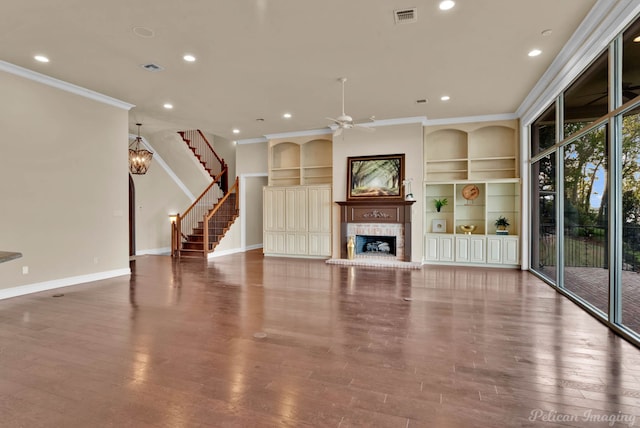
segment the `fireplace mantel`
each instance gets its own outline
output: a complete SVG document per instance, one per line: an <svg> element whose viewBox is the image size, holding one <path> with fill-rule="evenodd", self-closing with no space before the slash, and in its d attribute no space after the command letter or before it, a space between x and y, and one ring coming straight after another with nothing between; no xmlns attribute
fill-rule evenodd
<svg viewBox="0 0 640 428"><path fill-rule="evenodd" d="M411 261L411 209L415 201L395 200L397 201L385 200L360 200L358 201L335 201L340 206L341 216L340 238L341 252L341 258L347 258L347 224L352 223L399 223L404 225L404 261Z"/></svg>

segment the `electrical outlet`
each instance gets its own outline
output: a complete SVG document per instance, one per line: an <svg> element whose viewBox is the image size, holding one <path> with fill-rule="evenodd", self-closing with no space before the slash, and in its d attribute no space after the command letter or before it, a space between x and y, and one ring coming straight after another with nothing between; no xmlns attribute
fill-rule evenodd
<svg viewBox="0 0 640 428"><path fill-rule="evenodd" d="M22 274L25 275L29 273L29 267L27 266L23 266L22 269Z"/></svg>

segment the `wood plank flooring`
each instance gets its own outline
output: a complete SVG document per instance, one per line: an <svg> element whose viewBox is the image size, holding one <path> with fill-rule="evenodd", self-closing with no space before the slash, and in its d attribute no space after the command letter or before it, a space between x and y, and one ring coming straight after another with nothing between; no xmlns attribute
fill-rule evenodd
<svg viewBox="0 0 640 428"><path fill-rule="evenodd" d="M421 271L327 265L323 261L264 257L259 250L214 259L177 263L167 256L144 256L132 263L133 277L124 277L0 301L0 427L512 427L595 427L640 425L640 352L531 274L514 270L459 268L426 266Z"/></svg>

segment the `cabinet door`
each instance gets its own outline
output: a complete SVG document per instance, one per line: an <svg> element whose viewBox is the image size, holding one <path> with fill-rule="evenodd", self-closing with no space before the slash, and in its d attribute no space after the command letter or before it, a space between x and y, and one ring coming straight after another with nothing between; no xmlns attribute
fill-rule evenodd
<svg viewBox="0 0 640 428"><path fill-rule="evenodd" d="M454 261L454 236L440 236L439 239L439 261Z"/></svg>
<svg viewBox="0 0 640 428"><path fill-rule="evenodd" d="M263 254L286 254L285 234L281 232L264 232L264 243Z"/></svg>
<svg viewBox="0 0 640 428"><path fill-rule="evenodd" d="M285 198L286 204L285 225L287 232L303 232L307 230L307 189L303 187L290 187L285 190L286 193Z"/></svg>
<svg viewBox="0 0 640 428"><path fill-rule="evenodd" d="M470 237L466 236L456 236L455 241L455 253L456 257L455 258L456 262L470 262Z"/></svg>
<svg viewBox="0 0 640 428"><path fill-rule="evenodd" d="M322 256L331 256L331 237L329 233L309 233L309 255Z"/></svg>
<svg viewBox="0 0 640 428"><path fill-rule="evenodd" d="M269 187L265 187L263 190L263 211L264 231L285 231L285 188Z"/></svg>
<svg viewBox="0 0 640 428"><path fill-rule="evenodd" d="M328 187L308 187L308 212L309 216L308 227L309 232L320 233L331 233L331 210L332 206L331 189Z"/></svg>
<svg viewBox="0 0 640 428"><path fill-rule="evenodd" d="M502 263L507 264L519 264L519 241L518 237L503 237Z"/></svg>
<svg viewBox="0 0 640 428"><path fill-rule="evenodd" d="M307 243L308 235L305 233L288 232L285 234L286 244L286 253L293 255L308 255L308 250Z"/></svg>
<svg viewBox="0 0 640 428"><path fill-rule="evenodd" d="M488 236L487 239L487 263L500 264L502 263L502 241L501 237L495 236Z"/></svg>
<svg viewBox="0 0 640 428"><path fill-rule="evenodd" d="M469 247L470 251L469 256L469 261L473 263L486 263L485 246L485 238L482 236L471 236L469 242Z"/></svg>
<svg viewBox="0 0 640 428"><path fill-rule="evenodd" d="M437 236L427 235L425 238L425 259L429 261L437 261L439 257L438 258L439 241Z"/></svg>

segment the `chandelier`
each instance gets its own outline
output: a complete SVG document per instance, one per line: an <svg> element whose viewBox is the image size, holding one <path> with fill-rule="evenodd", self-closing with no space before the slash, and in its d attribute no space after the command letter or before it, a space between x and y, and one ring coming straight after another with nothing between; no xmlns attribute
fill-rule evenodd
<svg viewBox="0 0 640 428"><path fill-rule="evenodd" d="M138 131L138 135L135 139L129 146L129 169L132 174L142 175L146 173L150 165L153 155L151 151L145 149L140 134L140 129L141 123L137 123Z"/></svg>

